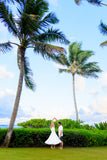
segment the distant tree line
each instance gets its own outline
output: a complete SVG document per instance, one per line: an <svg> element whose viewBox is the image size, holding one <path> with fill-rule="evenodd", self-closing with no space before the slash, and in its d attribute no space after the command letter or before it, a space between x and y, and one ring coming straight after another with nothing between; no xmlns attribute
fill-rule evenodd
<svg viewBox="0 0 107 160"><path fill-rule="evenodd" d="M59 120L62 124L65 130L66 129L77 129L75 128L80 129L84 129L91 130L97 128L95 129L103 130L107 130L107 122L94 123L94 125L84 124L85 123L81 120L77 121L70 119L59 119L58 122ZM39 128L37 129L43 128L41 129L46 128L50 128L50 126L51 120L41 119L32 119L25 122L19 123L17 125L24 128ZM55 122L54 121L55 125L56 130L58 127L57 123Z"/></svg>

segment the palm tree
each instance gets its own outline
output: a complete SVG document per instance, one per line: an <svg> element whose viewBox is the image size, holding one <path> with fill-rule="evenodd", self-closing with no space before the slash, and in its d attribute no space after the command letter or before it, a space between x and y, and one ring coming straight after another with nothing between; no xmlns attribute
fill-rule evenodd
<svg viewBox="0 0 107 160"><path fill-rule="evenodd" d="M14 44L18 47L17 54L17 61L20 72L18 86L15 100L13 110L11 117L8 131L6 135L5 140L3 144L4 147L8 147L12 134L15 121L17 115L20 98L22 89L23 81L24 78L25 82L25 83L27 87L33 90L35 89L35 85L32 79L32 71L30 68L28 59L26 55L26 51L28 48L32 48L34 52L41 54L45 59L54 59L57 55L62 53L66 53L65 49L61 47L50 44L53 42L59 42L64 44L68 44L69 42L65 37L65 35L57 29L54 29L50 26L59 22L59 21L53 12L49 13L48 10L49 9L48 4L45 0L15 0L17 3L16 7L17 7L18 16L15 19L13 13L9 9L5 2L0 1L0 18L4 24L8 27L9 32L15 36L19 41L19 43L11 42L7 42L10 46L11 48ZM6 43L2 44L0 44L1 48L5 45L6 45ZM45 15L47 11L48 13L49 14Z"/></svg>
<svg viewBox="0 0 107 160"><path fill-rule="evenodd" d="M107 6L107 4L101 2L104 0L85 0L88 2L94 5L100 6L105 5L103 6ZM82 0L75 0L75 2L78 6L80 4Z"/></svg>
<svg viewBox="0 0 107 160"><path fill-rule="evenodd" d="M102 22L101 22L99 27L100 31L103 35L107 35L107 25ZM105 41L100 44L103 48L103 46L107 46L107 41Z"/></svg>
<svg viewBox="0 0 107 160"><path fill-rule="evenodd" d="M76 102L75 89L75 75L77 74L87 78L90 77L98 78L99 77L95 74L102 71L101 70L97 64L97 62L87 62L89 58L93 55L94 55L93 51L87 51L81 50L81 44L79 43L73 42L75 43L72 43L69 47L69 55L67 58L66 55L61 54L59 57L58 56L56 62L57 62L67 67L66 69L61 69L60 67L59 71L60 73L64 72L72 74L73 90L74 103L76 115L76 121L78 121L78 111Z"/></svg>

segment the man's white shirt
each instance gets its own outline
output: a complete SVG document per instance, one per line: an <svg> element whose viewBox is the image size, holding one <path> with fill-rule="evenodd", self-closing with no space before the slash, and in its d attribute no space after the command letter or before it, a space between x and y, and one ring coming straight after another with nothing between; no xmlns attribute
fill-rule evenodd
<svg viewBox="0 0 107 160"><path fill-rule="evenodd" d="M62 132L61 136L63 136L63 126L61 124L58 129L58 133L59 137L60 135L61 130Z"/></svg>

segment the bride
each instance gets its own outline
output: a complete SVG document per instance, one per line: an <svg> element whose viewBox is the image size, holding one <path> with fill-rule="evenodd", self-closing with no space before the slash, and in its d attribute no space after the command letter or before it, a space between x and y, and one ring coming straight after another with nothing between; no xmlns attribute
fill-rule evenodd
<svg viewBox="0 0 107 160"><path fill-rule="evenodd" d="M59 144L60 142L61 144L61 141L57 135L55 131L55 126L53 121L52 121L50 126L51 132L50 136L49 137L45 142L46 144L51 145L51 149L55 149L55 145Z"/></svg>

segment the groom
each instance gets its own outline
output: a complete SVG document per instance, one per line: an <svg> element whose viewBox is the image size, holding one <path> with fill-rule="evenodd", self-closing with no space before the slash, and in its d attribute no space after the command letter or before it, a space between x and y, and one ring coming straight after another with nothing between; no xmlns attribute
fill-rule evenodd
<svg viewBox="0 0 107 160"><path fill-rule="evenodd" d="M60 149L63 149L63 125L62 127L61 122L57 122L59 121L55 118L54 118L56 121L59 127L58 130L58 135L61 141L60 145Z"/></svg>

